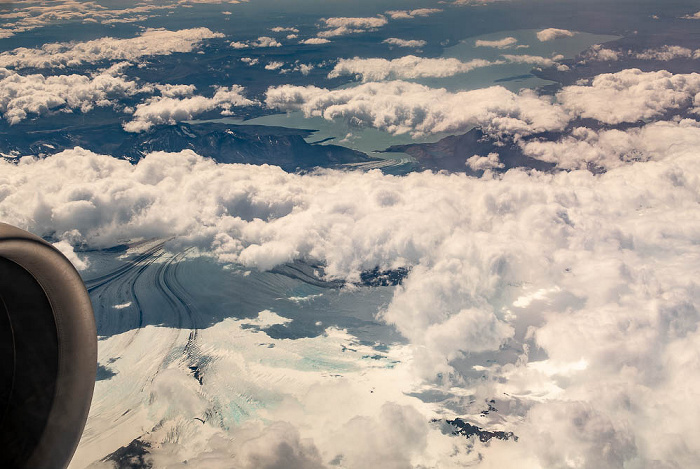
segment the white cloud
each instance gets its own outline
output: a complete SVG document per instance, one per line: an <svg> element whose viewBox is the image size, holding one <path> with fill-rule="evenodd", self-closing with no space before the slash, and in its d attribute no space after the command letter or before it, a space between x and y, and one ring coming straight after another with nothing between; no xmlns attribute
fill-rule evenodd
<svg viewBox="0 0 700 469"><path fill-rule="evenodd" d="M304 40L300 41L300 44L317 45L330 43L331 41L327 39L323 38L315 37L316 38L311 38Z"/></svg>
<svg viewBox="0 0 700 469"><path fill-rule="evenodd" d="M277 70L284 66L284 62L277 61L273 61L266 64L264 68L267 70Z"/></svg>
<svg viewBox="0 0 700 469"><path fill-rule="evenodd" d="M652 60L669 61L677 58L700 59L700 48L694 51L685 47L677 46L671 46L667 45L657 49L648 49L633 55L634 58L645 60Z"/></svg>
<svg viewBox="0 0 700 469"><path fill-rule="evenodd" d="M343 462L347 467L356 468L382 467L389 468L404 468L413 467L412 461L415 456L425 451L427 444L428 425L423 416L413 407L387 402L372 416L359 415L348 421L339 429L341 433L346 434L350 444L339 445L338 450L343 456Z"/></svg>
<svg viewBox="0 0 700 469"><path fill-rule="evenodd" d="M293 71L297 71L303 74L304 75L308 75L315 67L315 65L311 64L305 64L301 63L294 66Z"/></svg>
<svg viewBox="0 0 700 469"><path fill-rule="evenodd" d="M693 14L689 14L682 17L684 19L700 19L700 11L697 12Z"/></svg>
<svg viewBox="0 0 700 469"><path fill-rule="evenodd" d="M261 36L251 43L251 47L260 47L258 48L267 47L281 47L282 45L280 42L273 38L265 36Z"/></svg>
<svg viewBox="0 0 700 469"><path fill-rule="evenodd" d="M270 29L271 31L276 32L282 32L299 33L299 29L294 27L283 27L277 26L279 27L274 27Z"/></svg>
<svg viewBox="0 0 700 469"><path fill-rule="evenodd" d="M434 8L418 8L420 9L406 10L394 10L386 11L386 14L390 16L391 19L410 19L418 17L426 17L443 11L442 9Z"/></svg>
<svg viewBox="0 0 700 469"><path fill-rule="evenodd" d="M196 91L196 87L193 85L186 85L158 84L154 86L160 92L161 96L169 97L188 96L192 95Z"/></svg>
<svg viewBox="0 0 700 469"><path fill-rule="evenodd" d="M201 113L218 108L222 109L224 113L229 114L233 106L247 106L256 104L243 95L244 88L238 85L234 85L229 88L225 87L218 88L213 97L209 98L202 96L194 96L183 98L177 98L165 96L151 98L137 106L133 114L134 119L123 124L124 129L129 132L140 132L148 130L154 125L173 124L179 121L188 120Z"/></svg>
<svg viewBox="0 0 700 469"><path fill-rule="evenodd" d="M30 1L12 2L12 9L0 15L4 21L3 27L0 31L0 37L10 37L18 33L29 31L49 25L60 23L73 22L87 24L97 23L106 25L118 23L128 23L141 22L160 15L179 7L191 8L192 4L199 3L226 4L237 4L248 0L181 0L156 4L141 3L123 8L123 2L116 4L114 9L94 1L62 0L55 0L50 2ZM222 12L226 15L231 12Z"/></svg>
<svg viewBox="0 0 700 469"><path fill-rule="evenodd" d="M565 58L563 55L556 55L550 58L530 55L517 55L505 54L501 56L507 61L513 63L524 63L536 65L542 67L549 67L556 66L559 70L564 71L569 69L569 67L563 64L557 63Z"/></svg>
<svg viewBox="0 0 700 469"><path fill-rule="evenodd" d="M234 4L247 3L249 0L178 0L178 4Z"/></svg>
<svg viewBox="0 0 700 469"><path fill-rule="evenodd" d="M446 77L469 72L474 69L507 63L526 63L544 67L557 66L561 71L569 68L558 62L564 58L561 54L550 58L530 55L515 55L503 54L503 60L490 61L483 59L474 59L467 62L463 62L455 58L426 58L410 55L390 60L381 58L366 58L340 59L328 76L332 78L345 75L355 75L361 77L363 82L391 79L411 79L425 77Z"/></svg>
<svg viewBox="0 0 700 469"><path fill-rule="evenodd" d="M375 17L339 17L325 18L321 20L325 29L321 31L316 35L320 38L325 38L373 31L387 24L387 19L383 16Z"/></svg>
<svg viewBox="0 0 700 469"><path fill-rule="evenodd" d="M373 58L365 59L361 58L345 59L340 59L334 68L329 74L329 79L345 75L356 75L361 76L363 81L371 81L384 80L388 78L397 79L407 79L425 77L445 77L468 72L474 69L492 65L495 63L481 59L475 59L468 62L463 62L454 58L424 58L411 55L390 60L379 58Z"/></svg>
<svg viewBox="0 0 700 469"><path fill-rule="evenodd" d="M556 39L566 37L571 37L575 35L575 33L571 31L563 29L551 28L547 28L536 33L538 40L542 42L550 41Z"/></svg>
<svg viewBox="0 0 700 469"><path fill-rule="evenodd" d="M682 109L692 106L694 96L700 92L700 74L672 74L666 71L644 72L638 69L629 69L615 73L598 75L588 84L568 86L557 93L557 100L573 114L611 124L630 122L658 117L669 111Z"/></svg>
<svg viewBox="0 0 700 469"><path fill-rule="evenodd" d="M129 132L140 132L148 130L154 125L165 124L173 124L179 121L190 119L194 116L203 112L211 110L217 107L218 103L213 99L202 96L195 96L186 98L156 97L150 99L145 102L138 105L133 115L134 119L123 124L124 129Z"/></svg>
<svg viewBox="0 0 700 469"><path fill-rule="evenodd" d="M582 63L585 63L589 61L616 61L620 59L623 54L619 51L615 51L610 49L604 48L602 45L599 44L592 46L589 50L582 54Z"/></svg>
<svg viewBox="0 0 700 469"><path fill-rule="evenodd" d="M503 168L504 164L500 161L498 153L493 152L485 156L475 155L467 159L466 164L468 167L475 171L484 170Z"/></svg>
<svg viewBox="0 0 700 469"><path fill-rule="evenodd" d="M382 41L382 42L387 44L396 46L400 47L404 47L419 48L424 46L428 43L424 40L408 40L397 38L388 38Z"/></svg>
<svg viewBox="0 0 700 469"><path fill-rule="evenodd" d="M274 38L266 36L259 36L256 40L252 41L247 41L243 42L239 41L234 41L229 44L231 48L238 49L244 49L249 47L260 48L276 47L280 47L283 45L279 41Z"/></svg>
<svg viewBox="0 0 700 469"><path fill-rule="evenodd" d="M581 64L592 61L615 61L627 58L641 60L649 60L668 61L676 59L700 59L700 49L693 50L685 47L674 45L667 45L653 49L647 49L641 52L634 52L630 50L617 50L605 49L600 45L596 45L582 54Z"/></svg>
<svg viewBox="0 0 700 469"><path fill-rule="evenodd" d="M556 94L554 100L527 90L515 94L499 86L470 91L451 92L402 81L376 82L371 80L433 76L450 76L488 63L464 63L451 59L429 59L407 56L399 59L342 59L328 77L351 74L360 75L365 83L354 87L332 90L310 86L296 86L286 85L269 88L266 95L266 106L281 110L298 110L309 116L319 116L329 120L342 118L352 125L369 126L395 134L408 133L415 135L468 129L472 126L480 126L488 132L508 132L520 135L550 130L562 130L574 117L592 118L608 125L661 118L668 113L700 112L700 74L672 74L666 71L648 72L632 69L610 74L603 74L564 88ZM509 61L520 61L542 65L556 64L560 57L548 58L533 56L503 56Z"/></svg>
<svg viewBox="0 0 700 469"><path fill-rule="evenodd" d="M57 0L48 4L44 2L15 2L11 11L3 14L3 19L7 20L4 25L3 36L9 37L17 33L28 31L58 22L79 21L86 23L97 23L108 24L118 22L130 22L139 21L152 17L155 11L172 8L173 4L150 5L138 5L130 8L116 9L111 9L91 1L83 2L75 0Z"/></svg>
<svg viewBox="0 0 700 469"><path fill-rule="evenodd" d="M453 0L452 4L457 6L478 5L482 5L499 1L509 1L507 0Z"/></svg>
<svg viewBox="0 0 700 469"><path fill-rule="evenodd" d="M120 107L119 100L127 96L132 96L138 93L153 91L151 86L140 87L136 82L115 75L111 69L92 76L78 75L79 74L46 76L40 74L24 75L5 69L0 69L0 111L10 124L15 124L33 115L41 116L54 111L70 112L76 109L86 113L95 107Z"/></svg>
<svg viewBox="0 0 700 469"><path fill-rule="evenodd" d="M259 58L244 57L240 59L243 63L245 63L250 66L251 66L255 65L259 63Z"/></svg>
<svg viewBox="0 0 700 469"><path fill-rule="evenodd" d="M238 451L233 452L222 446L221 459L212 458L208 455L204 456L202 461L198 462L199 457L195 457L194 461L195 465L200 464L209 467L213 464L217 466L229 466L236 460L236 467L247 469L267 468L272 469L285 467L303 469L321 469L325 467L322 463L318 450L311 442L301 439L297 428L286 422L275 422L266 427L261 434L246 438ZM227 442L230 446L233 442Z"/></svg>
<svg viewBox="0 0 700 469"><path fill-rule="evenodd" d="M691 148L695 145L700 145L700 124L693 120L686 119L679 122L656 122L637 129L622 130L606 130L596 131L583 127L574 129L570 134L555 142L549 141L532 141L520 144L526 155L545 161L555 163L562 169L585 169L591 166L606 169L618 167L634 162L654 161L666 157L669 142L683 148Z"/></svg>
<svg viewBox="0 0 700 469"><path fill-rule="evenodd" d="M64 240L52 244L53 246L61 252L71 263L77 270L82 271L87 269L90 265L89 261L85 259L81 259L75 252L73 246L68 242Z"/></svg>
<svg viewBox="0 0 700 469"><path fill-rule="evenodd" d="M452 93L442 89L432 89L423 85L399 81L365 83L352 88L331 90L310 86L297 86L285 85L268 89L265 102L269 107L284 110L300 110L307 116L320 116L329 120L342 118L353 124L369 126L397 134L403 133L422 134L462 130L479 124L489 131L500 132L504 131L525 133L564 128L569 119L562 109L530 91L515 94L500 86L470 91Z"/></svg>
<svg viewBox="0 0 700 469"><path fill-rule="evenodd" d="M75 66L85 63L91 63L107 60L122 60L133 61L147 56L168 55L177 52L191 52L198 44L207 39L223 37L223 34L213 32L206 28L196 28L173 31L162 29L147 29L137 37L125 39L119 39L108 37L82 42L49 43L35 49L25 48L19 48L0 53L0 67L10 67L17 68L34 67L38 68Z"/></svg>
<svg viewBox="0 0 700 469"><path fill-rule="evenodd" d="M489 47L501 49L506 49L512 47L518 42L516 38L512 37L508 37L498 40L475 40L475 47Z"/></svg>
<svg viewBox="0 0 700 469"><path fill-rule="evenodd" d="M139 398L153 400L149 432L166 415L184 416L151 431L153 457L174 462L192 458L194 465L246 465L277 464L281 447L300 464L328 464L340 454L345 467L465 467L469 456L487 467L553 467L568 459L576 467L652 466L661 460L671 467L691 467L700 454L694 431L699 404L695 397L700 371L700 293L695 278L700 256L700 183L699 124L686 121L654 124L621 138L602 133L611 149L626 146L649 154L598 175L580 171L546 174L516 170L480 179L455 174L415 173L399 177L373 172L323 171L305 175L289 174L275 167L217 164L188 152L150 154L136 164L76 149L42 159L24 158L17 164L0 162L0 218L43 235L67 236L92 247L108 246L125 239L179 236L178 243L197 246L227 261L265 269L294 258L322 260L330 276L352 280L365 268L413 267L402 285L396 289L380 317L396 326L408 341L396 368L350 370L336 381L296 370L281 371L275 360L342 360L341 340L352 340L346 332L330 330L317 338L276 341L266 360L256 345L270 339L230 319L199 334L216 338L221 350L203 387L176 366L162 371ZM227 389L224 405L251 395L253 379L273 395L274 405L252 410L249 422L229 425L230 434L217 422L202 424L191 417L207 412L209 391ZM442 434L427 421L457 414L516 433L520 440L482 443ZM448 396L447 401L422 403L406 394L421 391ZM495 397L498 414L479 418L480 402ZM160 327L141 329L138 339L151 346ZM120 336L106 344L119 347Z"/></svg>

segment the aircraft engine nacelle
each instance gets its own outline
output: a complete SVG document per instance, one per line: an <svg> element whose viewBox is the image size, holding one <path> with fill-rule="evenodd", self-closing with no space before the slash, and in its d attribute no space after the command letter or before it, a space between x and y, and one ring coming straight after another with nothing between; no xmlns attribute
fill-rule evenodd
<svg viewBox="0 0 700 469"><path fill-rule="evenodd" d="M60 468L68 465L80 439L90 407L95 381L97 358L97 335L90 298L79 274L68 260L55 248L40 238L10 225L0 223L0 468Z"/></svg>

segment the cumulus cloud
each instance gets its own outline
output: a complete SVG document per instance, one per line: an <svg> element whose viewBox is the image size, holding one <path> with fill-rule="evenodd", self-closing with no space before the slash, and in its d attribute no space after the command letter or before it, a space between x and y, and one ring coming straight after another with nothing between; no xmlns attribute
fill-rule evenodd
<svg viewBox="0 0 700 469"><path fill-rule="evenodd" d="M277 70L284 66L284 62L277 61L273 61L266 64L264 68L267 70Z"/></svg>
<svg viewBox="0 0 700 469"><path fill-rule="evenodd" d="M325 18L321 20L324 29L316 35L320 38L325 38L374 31L387 24L388 20L382 15L375 17L337 17Z"/></svg>
<svg viewBox="0 0 700 469"><path fill-rule="evenodd" d="M251 47L281 47L282 45L280 42L273 38L265 36L261 36L251 43Z"/></svg>
<svg viewBox="0 0 700 469"><path fill-rule="evenodd" d="M247 3L249 0L178 0L178 3L183 5L190 4L234 4Z"/></svg>
<svg viewBox="0 0 700 469"><path fill-rule="evenodd" d="M424 46L428 43L424 40L408 40L397 38L387 38L381 42L391 45L402 47L419 48Z"/></svg>
<svg viewBox="0 0 700 469"><path fill-rule="evenodd" d="M410 406L403 406L392 403L385 403L375 415L370 416L358 415L343 425L341 432L347 434L349 440L353 443L339 446L338 450L342 452L344 465L355 468L375 467L400 468L413 466L412 461L416 455L426 450L428 426L423 416L414 408Z"/></svg>
<svg viewBox="0 0 700 469"><path fill-rule="evenodd" d="M549 67L556 66L561 71L569 70L569 67L563 64L557 63L565 58L563 55L556 55L550 58L530 55L517 55L505 54L501 56L507 61L513 63L523 63L536 65L540 67Z"/></svg>
<svg viewBox="0 0 700 469"><path fill-rule="evenodd" d="M250 66L251 66L255 65L259 63L259 59L258 58L244 57L240 59L243 63L245 63Z"/></svg>
<svg viewBox="0 0 700 469"><path fill-rule="evenodd" d="M315 67L315 65L311 64L297 63L299 64L295 64L292 70L295 71L302 73L302 75L308 75Z"/></svg>
<svg viewBox="0 0 700 469"><path fill-rule="evenodd" d="M156 84L155 87L160 92L161 96L169 97L188 96L192 95L196 91L196 87L193 85L183 85L161 84Z"/></svg>
<svg viewBox="0 0 700 469"><path fill-rule="evenodd" d="M463 62L453 59L428 59L408 56L397 59L341 59L328 76L355 75L361 77L364 83L354 87L332 90L311 86L296 86L286 85L269 88L266 94L266 106L281 110L298 110L309 116L318 116L329 120L344 119L352 125L369 126L392 133L410 133L415 135L468 129L472 126L480 126L490 133L508 132L519 135L537 132L563 130L573 118L590 118L609 125L658 119L670 113L698 112L700 108L700 74L673 74L667 71L645 72L635 69L600 75L563 88L552 99L526 90L516 94L498 86L470 91L452 92L397 80L385 82L376 81L387 79L449 76L493 63L485 62ZM513 56L505 55L505 61L531 63L543 66L557 64L561 57Z"/></svg>
<svg viewBox="0 0 700 469"><path fill-rule="evenodd" d="M114 8L92 1L64 0L56 0L51 2L32 1L12 2L12 8L1 15L4 24L0 31L0 37L10 37L18 33L29 31L46 26L62 22L74 22L108 24L141 22L178 7L192 7L192 3L237 4L247 0L179 0L161 3L142 3L122 8L118 8L123 4L116 4Z"/></svg>
<svg viewBox="0 0 700 469"><path fill-rule="evenodd" d="M699 124L687 121L652 124L645 130L627 130L627 138L600 132L597 145L646 153L597 175L584 170L551 174L515 170L482 178L425 172L396 177L377 172L321 171L311 174L290 174L272 166L220 165L189 152L150 154L136 164L76 149L41 159L24 157L18 164L0 162L0 218L38 233L100 248L128 239L178 236L178 242L198 246L225 261L263 269L297 258L322 260L328 277L354 280L366 268L412 267L380 315L395 326L408 341L397 375L383 366L382 373L394 393L375 398L350 378L332 385L299 373L286 375L281 387L304 377L307 385L259 416L270 424L267 439L263 427L225 437L218 423L202 425L191 417L207 410L206 395L189 375L190 388L177 388L177 367L157 375L151 397L170 412L180 411L197 430L185 435L206 440L201 457L223 454L243 458L238 466L272 464L283 454L309 465L329 464L341 453L344 467L363 468L396 461L396 467L464 467L466 440L431 430L428 418L471 412L479 423L479 408L469 403L495 397L500 425L519 436L519 441L471 442L471 457L489 467L553 467L568 459L579 467L652 466L658 462L681 467L692 465L700 453L695 435L700 344L700 297L695 272L700 259L700 195ZM238 351L220 353L221 369L207 376L224 390L231 373L238 380L270 376L256 359L237 366ZM245 336L229 321L202 334L220 334L220 343L234 348L239 340L259 345L262 335ZM445 402L417 403L396 385L411 382L408 372L419 380L415 389L449 396ZM280 340L272 351L303 360L299 341ZM314 354L328 349L333 331L306 344ZM152 448L159 458L174 447L165 445ZM166 443L170 428L165 425L159 437ZM578 140L597 142L580 134Z"/></svg>
<svg viewBox="0 0 700 469"><path fill-rule="evenodd" d="M394 250L399 249L406 262L414 263L431 252L432 237L407 240L388 236L386 250L358 253L346 249L345 234L338 232L336 238L303 246L306 234L326 231L326 223L337 223L336 211L330 210L344 193L357 209L345 212L345 217L355 218L352 236L374 237L379 233L370 227L384 216L390 218L378 229L408 227L407 234L419 229L436 204L449 204L458 191L500 190L508 185L495 180L476 181L460 176L440 176L427 173L398 178L372 173L327 172L304 176L284 173L279 168L216 164L187 151L175 154L154 153L135 165L78 149L42 159L25 158L17 165L3 162L3 219L27 226L40 233L77 238L93 246L105 246L120 239L178 234L195 240L203 236L223 256L233 256L249 265L269 268L296 255L318 257L328 261L328 274L349 277L377 264L392 268ZM665 123L628 136L627 145L636 146L660 162L680 154L690 156L700 137L700 126ZM538 186L552 179L547 175L531 179L514 173L504 179ZM344 187L375 187L358 201L356 191L344 192ZM444 186L447 193L437 201L429 198L433 186ZM258 230L263 222L278 230L274 240ZM42 184L43 178L55 178L58 173L67 178L61 185ZM222 209L227 206L250 212L243 219L237 218L241 212ZM313 223L304 229L293 229L288 223ZM37 186L45 188L39 199L31 195ZM452 228L439 229L434 236L447 236ZM571 177L559 176L563 188ZM305 214L296 212L292 207L306 207ZM422 215L407 225L403 224L418 213ZM235 235L230 241L216 233ZM673 134L675 145L667 143ZM481 202L487 205L493 203L486 198ZM472 212L468 205L459 209ZM261 245L258 235L267 239ZM316 215L307 218L310 209ZM419 252L408 254L420 246Z"/></svg>
<svg viewBox="0 0 700 469"><path fill-rule="evenodd" d="M143 4L132 7L111 9L92 1L83 2L75 0L58 0L48 4L43 2L14 2L12 10L2 15L5 23L1 33L4 37L9 37L17 33L28 31L58 22L76 21L89 22L98 22L104 24L141 21L153 16L154 11L172 8L175 4L167 4L153 5Z"/></svg>
<svg viewBox="0 0 700 469"><path fill-rule="evenodd" d="M697 12L693 14L689 14L682 17L684 19L700 19L700 11Z"/></svg>
<svg viewBox="0 0 700 469"><path fill-rule="evenodd" d="M207 442L208 450L187 460L187 464L196 467L221 468L226 467L235 467L243 469L279 469L283 468L298 469L322 469L326 467L322 462L319 452L311 440L300 438L299 429L287 422L272 422L263 428L252 425L246 426L247 434L236 432L239 441L233 440L222 435L218 435ZM155 461L162 462L167 461L166 451L171 448L166 444L165 451L156 449L152 454Z"/></svg>
<svg viewBox="0 0 700 469"><path fill-rule="evenodd" d="M106 60L119 60L134 61L147 56L166 55L178 52L191 52L198 44L207 39L224 37L222 33L216 33L206 28L196 28L173 31L162 29L147 29L137 37L125 39L106 37L89 41L79 42L50 43L34 49L26 48L19 48L0 53L0 67L12 67L16 69L30 67L41 68L75 66L85 63L93 63Z"/></svg>
<svg viewBox="0 0 700 469"><path fill-rule="evenodd" d="M547 28L536 33L538 40L542 42L550 41L558 38L567 37L572 37L575 33L571 31L563 29L551 28Z"/></svg>
<svg viewBox="0 0 700 469"><path fill-rule="evenodd" d="M16 124L33 115L40 116L56 111L70 112L76 109L86 113L95 107L119 107L120 99L143 92L152 91L152 87L148 86L143 87L135 82L114 74L114 70L109 70L90 76L77 74L46 76L40 74L22 75L8 69L0 69L0 111L10 124Z"/></svg>
<svg viewBox="0 0 700 469"><path fill-rule="evenodd" d="M418 8L420 9L406 10L394 10L386 11L386 14L390 16L391 19L410 19L418 17L426 17L443 11L442 9L434 8Z"/></svg>
<svg viewBox="0 0 700 469"><path fill-rule="evenodd" d="M499 1L509 1L507 0L453 0L452 4L455 5L459 6L476 5L482 5Z"/></svg>
<svg viewBox="0 0 700 469"><path fill-rule="evenodd" d="M485 156L475 155L467 159L466 164L468 167L475 171L503 168L504 164L500 161L498 153L493 152Z"/></svg>
<svg viewBox="0 0 700 469"><path fill-rule="evenodd" d="M317 45L330 43L331 41L327 39L318 37L313 37L315 38L310 38L300 41L300 44Z"/></svg>
<svg viewBox="0 0 700 469"><path fill-rule="evenodd" d="M474 69L492 65L495 63L482 59L475 59L468 62L463 62L454 58L424 58L411 55L390 60L379 58L365 58L340 59L334 68L329 74L329 79L345 75L355 75L360 76L364 82L371 81L384 80L388 78L397 79L407 79L425 77L445 77L468 72Z"/></svg>
<svg viewBox="0 0 700 469"><path fill-rule="evenodd" d="M568 70L568 66L558 63L564 58L561 54L550 58L541 56L504 54L501 60L491 61L483 59L475 59L465 62L452 58L427 58L410 55L390 60L381 58L366 58L340 59L334 68L329 74L329 79L345 75L354 75L360 77L364 82L391 79L411 79L425 77L445 77L468 72L475 69L507 63L526 63L544 67L556 66L559 70Z"/></svg>
<svg viewBox="0 0 700 469"><path fill-rule="evenodd" d="M266 36L259 36L256 40L252 41L233 41L229 44L231 48L238 49L244 49L249 47L260 48L276 47L280 47L283 45L274 38Z"/></svg>
<svg viewBox="0 0 700 469"><path fill-rule="evenodd" d="M615 124L654 118L662 115L667 112L690 107L696 94L700 93L700 74L672 74L666 71L644 72L638 69L628 69L615 73L598 75L587 84L567 86L557 94L557 99L569 112L582 117L592 118L604 123Z"/></svg>
<svg viewBox="0 0 700 469"><path fill-rule="evenodd" d="M700 144L699 123L694 120L686 119L679 122L657 122L638 128L626 130L604 130L596 131L583 127L574 128L570 134L555 142L535 140L520 144L526 154L537 159L554 163L559 167L565 169L580 169L593 168L610 169L634 162L654 161L666 157L669 143L685 148Z"/></svg>
<svg viewBox="0 0 700 469"><path fill-rule="evenodd" d="M513 47L518 42L516 38L512 37L508 37L498 40L475 40L475 47L488 47L501 49L505 49Z"/></svg>
<svg viewBox="0 0 700 469"><path fill-rule="evenodd" d="M52 244L53 246L59 250L73 265L77 270L82 271L87 269L90 265L89 261L85 259L81 259L75 252L73 246L68 242L64 240Z"/></svg>
<svg viewBox="0 0 700 469"><path fill-rule="evenodd" d="M279 27L274 27L270 29L271 31L276 32L284 32L295 33L299 33L299 29L294 27L285 27L277 26Z"/></svg>
<svg viewBox="0 0 700 469"><path fill-rule="evenodd" d="M622 57L623 53L619 51L608 49L599 44L596 44L587 51L582 54L582 58L581 62L585 63L589 61L617 61Z"/></svg>
<svg viewBox="0 0 700 469"><path fill-rule="evenodd" d="M154 125L173 124L179 121L190 119L199 114L219 108L226 114L230 114L233 106L247 106L256 104L243 95L244 88L238 85L234 85L230 87L222 87L217 89L213 97L195 96L180 98L166 95L159 97L153 97L138 105L134 111L132 120L123 124L123 128L129 132L140 132L148 130Z"/></svg>
<svg viewBox="0 0 700 469"><path fill-rule="evenodd" d="M667 45L657 49L648 49L633 55L633 57L637 59L667 61L679 58L694 59L700 59L700 48L694 51L688 48L679 46L671 46Z"/></svg>
<svg viewBox="0 0 700 469"><path fill-rule="evenodd" d="M700 59L700 49L693 50L685 47L674 45L666 45L658 48L646 49L640 52L635 52L631 50L613 50L604 48L600 45L596 45L582 54L581 63L600 61L616 61L625 58L641 60L645 60L668 61L678 59Z"/></svg>
<svg viewBox="0 0 700 469"><path fill-rule="evenodd" d="M434 89L418 84L399 81L365 83L352 88L331 90L310 86L297 86L285 85L268 89L265 102L268 107L283 110L300 110L307 116L320 116L328 120L342 118L353 124L370 126L396 134L409 132L415 135L465 129L478 124L493 132L520 132L524 133L563 128L569 120L562 109L530 91L525 90L517 95L500 86L476 90L452 93L442 89Z"/></svg>

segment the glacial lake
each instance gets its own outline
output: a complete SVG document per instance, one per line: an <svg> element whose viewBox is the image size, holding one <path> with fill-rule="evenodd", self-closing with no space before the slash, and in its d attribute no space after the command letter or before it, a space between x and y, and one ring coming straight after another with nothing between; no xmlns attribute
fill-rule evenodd
<svg viewBox="0 0 700 469"><path fill-rule="evenodd" d="M435 142L449 135L464 133L467 129L457 132L432 134L425 136L414 137L407 133L395 135L376 129L355 126L343 120L330 121L320 117L305 117L302 112L296 111L265 116L246 120L233 117L205 121L228 123L240 125L258 125L317 130L314 134L307 138L308 143L320 142L341 145L360 151L377 158L397 160L401 162L413 161L412 157L404 153L379 153L391 145ZM465 62L475 59L483 59L491 61L503 60L502 55L530 55L550 58L560 54L567 58L572 58L593 45L615 40L619 36L601 35L579 32L570 37L564 37L545 42L539 41L536 36L537 29L506 31L468 38L444 49L442 57L458 59ZM475 69L469 72L444 78L428 78L405 80L437 88L445 88L454 92L471 90L499 85L515 92L524 88L530 89L554 83L536 77L530 73L534 66L526 63L507 63ZM511 48L503 49L488 47L475 47L476 41L497 41L509 37L515 38L517 42ZM203 122L195 120L191 123Z"/></svg>

